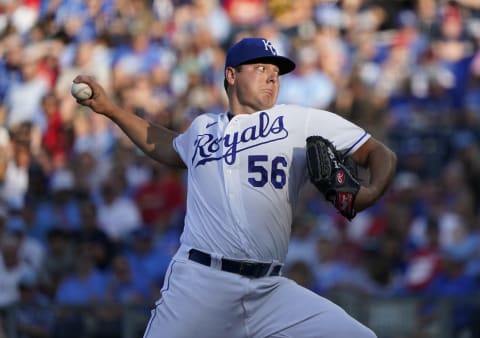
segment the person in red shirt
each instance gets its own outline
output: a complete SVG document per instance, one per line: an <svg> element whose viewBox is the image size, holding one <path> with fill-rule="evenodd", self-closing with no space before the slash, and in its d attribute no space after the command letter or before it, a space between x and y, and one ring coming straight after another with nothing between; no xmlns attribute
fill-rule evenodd
<svg viewBox="0 0 480 338"><path fill-rule="evenodd" d="M62 118L59 108L59 102L57 96L51 92L44 96L41 102L43 112L44 112L47 123L46 129L43 135L42 142L44 147L52 158L66 158L72 146L72 136L69 131Z"/></svg>
<svg viewBox="0 0 480 338"><path fill-rule="evenodd" d="M152 179L139 187L135 194L134 199L140 209L143 222L148 225L162 228L168 225L177 212L181 212L185 206L185 190L181 178L176 171L161 165L155 164L152 168Z"/></svg>

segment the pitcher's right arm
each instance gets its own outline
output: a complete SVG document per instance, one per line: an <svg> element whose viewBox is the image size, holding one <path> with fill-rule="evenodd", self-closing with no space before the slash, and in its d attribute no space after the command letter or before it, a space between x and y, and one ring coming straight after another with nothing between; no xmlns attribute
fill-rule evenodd
<svg viewBox="0 0 480 338"><path fill-rule="evenodd" d="M174 167L185 168L185 164L173 148L173 140L178 134L177 132L156 124L150 122L134 114L129 113L121 108L110 99L103 88L92 76L80 75L75 78L73 82L77 83L82 82L87 84L92 88L93 94L91 98L84 100L76 100L79 104L90 108L95 112L103 115L109 118L120 127L127 136L147 155L153 159L164 164Z"/></svg>

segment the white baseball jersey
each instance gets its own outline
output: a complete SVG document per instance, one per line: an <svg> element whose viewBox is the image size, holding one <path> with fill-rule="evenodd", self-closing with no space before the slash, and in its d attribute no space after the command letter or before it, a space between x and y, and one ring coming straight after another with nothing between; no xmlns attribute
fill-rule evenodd
<svg viewBox="0 0 480 338"><path fill-rule="evenodd" d="M370 136L364 129L331 112L294 105L277 105L270 109L250 114L236 115L230 121L227 113L217 114L204 114L196 118L185 132L174 139L174 147L188 167L188 189L187 210L181 243L211 253L218 253L231 258L284 262L287 252L293 214L300 188L307 179L305 148L307 136L319 135L331 140L338 150L348 155L360 147Z"/></svg>

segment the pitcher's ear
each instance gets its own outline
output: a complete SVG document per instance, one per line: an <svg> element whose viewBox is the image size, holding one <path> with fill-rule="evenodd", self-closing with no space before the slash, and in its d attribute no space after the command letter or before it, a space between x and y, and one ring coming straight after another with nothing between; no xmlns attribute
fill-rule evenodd
<svg viewBox="0 0 480 338"><path fill-rule="evenodd" d="M231 67L227 67L225 71L225 86L232 85L233 85L235 80L236 72L235 68Z"/></svg>

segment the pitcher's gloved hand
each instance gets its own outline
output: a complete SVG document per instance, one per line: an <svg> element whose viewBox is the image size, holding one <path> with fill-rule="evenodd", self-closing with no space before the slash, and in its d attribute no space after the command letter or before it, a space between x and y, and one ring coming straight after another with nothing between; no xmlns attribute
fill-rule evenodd
<svg viewBox="0 0 480 338"><path fill-rule="evenodd" d="M320 136L309 136L306 141L306 159L308 172L310 180L323 194L326 200L330 201L343 216L350 220L354 218L356 214L354 207L353 207L356 195L360 188L356 164L350 156L344 157L340 155L330 141Z"/></svg>

